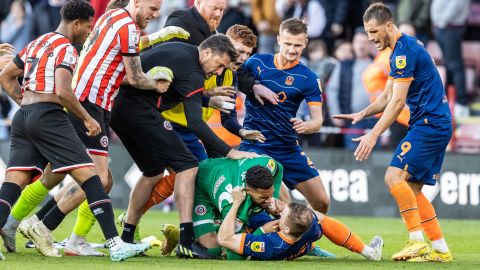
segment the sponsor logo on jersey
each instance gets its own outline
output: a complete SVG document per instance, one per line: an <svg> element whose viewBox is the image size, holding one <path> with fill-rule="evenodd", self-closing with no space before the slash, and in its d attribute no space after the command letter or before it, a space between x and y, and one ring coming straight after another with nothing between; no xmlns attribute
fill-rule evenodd
<svg viewBox="0 0 480 270"><path fill-rule="evenodd" d="M102 147L108 147L109 143L109 140L107 136L105 135L100 138L100 143Z"/></svg>
<svg viewBox="0 0 480 270"><path fill-rule="evenodd" d="M285 79L285 84L290 86L291 85L292 85L294 81L294 77L292 76L287 76L286 81Z"/></svg>
<svg viewBox="0 0 480 270"><path fill-rule="evenodd" d="M272 159L270 159L267 164L267 167L273 175L274 171L275 173L276 166L275 161Z"/></svg>
<svg viewBox="0 0 480 270"><path fill-rule="evenodd" d="M205 215L207 211L206 207L203 205L198 205L196 206L195 206L194 210L196 215L201 216Z"/></svg>
<svg viewBox="0 0 480 270"><path fill-rule="evenodd" d="M265 242L260 242L256 241L254 242L250 245L250 249L255 252L264 252L265 250Z"/></svg>
<svg viewBox="0 0 480 270"><path fill-rule="evenodd" d="M164 124L164 128L169 131L173 130L173 128L170 122L166 120L165 119L163 126Z"/></svg>
<svg viewBox="0 0 480 270"><path fill-rule="evenodd" d="M131 35L132 41L133 43L138 44L140 40L140 32L137 30L132 30L132 37Z"/></svg>
<svg viewBox="0 0 480 270"><path fill-rule="evenodd" d="M406 67L406 56L404 55L400 55L402 56L396 56L395 58L395 62L396 66L398 69L402 69Z"/></svg>
<svg viewBox="0 0 480 270"><path fill-rule="evenodd" d="M224 175L221 175L217 180L214 185L213 194L215 199L216 195L216 194L218 190L218 189L220 186L225 180L226 179Z"/></svg>

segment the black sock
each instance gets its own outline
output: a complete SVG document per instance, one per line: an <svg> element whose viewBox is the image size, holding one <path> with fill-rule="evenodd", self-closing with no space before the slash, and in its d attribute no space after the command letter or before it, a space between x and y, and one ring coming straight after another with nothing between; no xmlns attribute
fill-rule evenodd
<svg viewBox="0 0 480 270"><path fill-rule="evenodd" d="M17 200L20 196L21 192L21 187L18 185L14 183L8 182L4 182L1 187L0 190L0 230L4 226L10 213L11 209L13 205Z"/></svg>
<svg viewBox="0 0 480 270"><path fill-rule="evenodd" d="M121 238L122 238L123 241L129 243L133 243L134 239L134 235L136 227L136 225L125 223Z"/></svg>
<svg viewBox="0 0 480 270"><path fill-rule="evenodd" d="M105 238L107 240L112 238L118 236L118 232L115 226L113 209L111 204L111 200L106 193L100 179L98 175L95 175L85 181L81 186L85 193L88 201L89 207L99 223Z"/></svg>
<svg viewBox="0 0 480 270"><path fill-rule="evenodd" d="M188 222L186 223L181 223L180 226L180 237L179 241L182 245L189 246L194 240L193 222Z"/></svg>
<svg viewBox="0 0 480 270"><path fill-rule="evenodd" d="M63 220L65 218L66 214L65 214L59 209L57 205L55 205L45 216L42 220L43 224L51 231L55 230Z"/></svg>
<svg viewBox="0 0 480 270"><path fill-rule="evenodd" d="M51 199L47 201L47 202L35 215L39 218L37 219L42 220L53 207L56 207L57 204L53 196Z"/></svg>

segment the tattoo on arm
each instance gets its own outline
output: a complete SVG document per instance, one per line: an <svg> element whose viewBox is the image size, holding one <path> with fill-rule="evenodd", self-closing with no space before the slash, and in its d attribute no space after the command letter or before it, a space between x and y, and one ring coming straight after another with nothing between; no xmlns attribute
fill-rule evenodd
<svg viewBox="0 0 480 270"><path fill-rule="evenodd" d="M140 89L149 90L155 90L156 88L156 82L146 77L142 70L140 59L140 57L136 56L137 57L132 57L128 62L130 70L132 71L130 84L135 87Z"/></svg>

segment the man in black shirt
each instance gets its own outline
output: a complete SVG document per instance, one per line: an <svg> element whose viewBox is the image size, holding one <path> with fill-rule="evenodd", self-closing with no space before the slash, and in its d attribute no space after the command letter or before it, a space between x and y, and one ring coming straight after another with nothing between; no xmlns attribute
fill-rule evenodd
<svg viewBox="0 0 480 270"><path fill-rule="evenodd" d="M129 204L129 209L141 209L148 199L152 189L162 177L166 166L171 167L176 172L175 191L175 199L179 210L181 234L177 254L182 257L201 257L206 258L210 256L194 242L192 218L193 199L195 178L198 168L198 163L196 159L189 151L182 140L173 130L171 124L162 117L161 111L172 108L179 103L183 102L188 126L202 141L206 148L227 157L238 159L253 157L252 153L238 151L231 148L219 138L215 134L202 119L202 93L205 79L214 74L219 75L235 61L237 56L234 46L225 35L215 35L208 38L197 47L186 43L174 42L160 45L142 55L142 70L153 72L158 66L167 67L173 72L174 77L167 92L162 95L136 89L131 86L121 87L112 110L111 125L144 175L135 187L147 193L133 192ZM142 211L129 211L122 236L123 241L133 241L133 235Z"/></svg>

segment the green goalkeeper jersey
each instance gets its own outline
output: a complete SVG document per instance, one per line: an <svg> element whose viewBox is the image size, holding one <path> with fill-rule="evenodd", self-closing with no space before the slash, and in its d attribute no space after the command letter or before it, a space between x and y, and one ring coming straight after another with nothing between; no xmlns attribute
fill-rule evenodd
<svg viewBox="0 0 480 270"><path fill-rule="evenodd" d="M278 198L282 181L283 173L283 166L272 158L265 156L255 158L236 160L225 158L210 159L203 161L199 164L199 169L196 180L196 193L198 192L208 196L208 200L213 204L220 215L222 220L226 215L231 207L233 200L231 192L237 186L245 187L245 178L247 170L256 165L264 166L272 173L273 179L274 192L273 197ZM242 223L247 224L249 216L257 214L263 210L259 206L254 204L250 196L248 194L245 200L239 209L237 217Z"/></svg>

